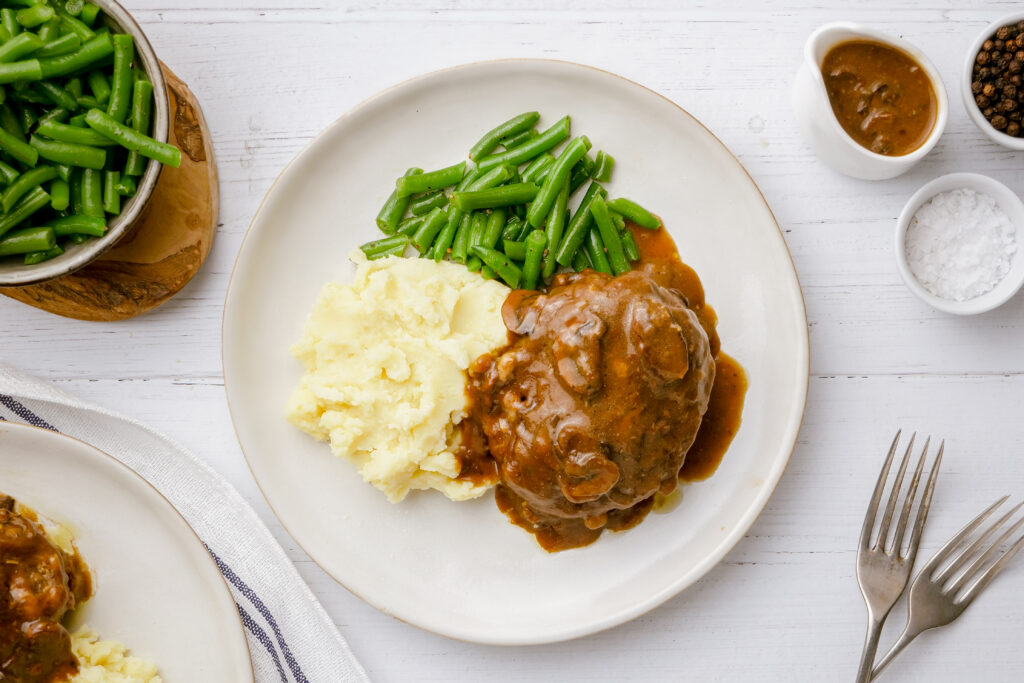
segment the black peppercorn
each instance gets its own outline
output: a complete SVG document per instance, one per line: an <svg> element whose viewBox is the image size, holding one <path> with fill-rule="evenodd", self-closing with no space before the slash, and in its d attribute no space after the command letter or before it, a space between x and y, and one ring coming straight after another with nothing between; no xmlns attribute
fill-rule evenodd
<svg viewBox="0 0 1024 683"><path fill-rule="evenodd" d="M977 63L983 65L989 63L991 57L990 53L986 51L982 51L977 55L976 59Z"/></svg>
<svg viewBox="0 0 1024 683"><path fill-rule="evenodd" d="M1021 127L1019 123L1015 122L1010 122L1007 126L1005 132L1010 135L1014 137L1019 137L1021 132Z"/></svg>
<svg viewBox="0 0 1024 683"><path fill-rule="evenodd" d="M990 39L985 41L982 45L982 51L991 51L994 47L994 42Z"/></svg>
<svg viewBox="0 0 1024 683"><path fill-rule="evenodd" d="M1001 131L1005 129L1008 125L1008 121L1006 117L1000 114L992 117L991 122L994 128Z"/></svg>
<svg viewBox="0 0 1024 683"><path fill-rule="evenodd" d="M1000 42L1010 36L1010 26L1005 26L999 28L996 32L995 36Z"/></svg>
<svg viewBox="0 0 1024 683"><path fill-rule="evenodd" d="M1011 99L1016 98L1017 94L1017 88L1014 84L1009 84L1003 87L1002 94L1005 98L1009 98Z"/></svg>
<svg viewBox="0 0 1024 683"><path fill-rule="evenodd" d="M975 96L975 101L978 106L983 108L989 106L990 102L991 102L990 98L982 94Z"/></svg>
<svg viewBox="0 0 1024 683"><path fill-rule="evenodd" d="M996 92L996 88L994 84L990 83L984 85L982 89L982 93L987 97L992 97Z"/></svg>

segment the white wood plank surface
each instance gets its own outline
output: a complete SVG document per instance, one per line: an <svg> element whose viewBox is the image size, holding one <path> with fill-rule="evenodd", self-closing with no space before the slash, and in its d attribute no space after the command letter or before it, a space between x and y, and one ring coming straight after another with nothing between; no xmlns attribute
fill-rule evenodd
<svg viewBox="0 0 1024 683"><path fill-rule="evenodd" d="M175 300L148 316L119 324L67 321L0 298L0 358L92 400L133 415L183 442L227 475L271 526L376 681L523 680L607 681L646 680L755 681L850 679L859 654L865 614L853 575L855 539L880 458L897 424L948 438L947 458L922 553L932 550L981 507L1005 492L1024 497L1024 295L990 314L964 320L945 316L920 304L898 279L892 252L893 224L907 197L928 179L953 170L989 173L1020 193L1024 188L1021 157L992 144L969 122L960 100L959 81L965 51L983 25L1020 7L1012 2L913 1L693 2L606 0L565 3L434 0L299 3L277 0L253 4L244 0L126 0L161 56L197 93L213 132L221 177L222 225L206 268ZM803 284L811 327L812 379L807 416L791 466L760 520L723 563L685 594L630 624L590 638L551 646L514 649L484 647L447 640L392 620L347 593L307 559L270 514L239 452L224 399L219 342L223 296L238 247L256 206L284 165L322 128L353 105L392 84L436 68L499 57L548 57L582 62L617 72L663 93L697 116L733 150L758 182L785 233ZM946 135L927 160L901 179L875 183L847 179L826 169L800 140L789 110L789 86L809 31L832 19L862 21L914 41L933 59L945 79L952 109ZM1024 677L1024 563L1021 559L957 624L922 637L887 673L890 680L1017 681ZM903 615L897 612L883 642L893 639Z"/></svg>

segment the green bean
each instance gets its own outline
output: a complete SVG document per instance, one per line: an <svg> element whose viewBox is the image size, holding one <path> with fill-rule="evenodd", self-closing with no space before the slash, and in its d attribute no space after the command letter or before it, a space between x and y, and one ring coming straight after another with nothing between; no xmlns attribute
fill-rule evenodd
<svg viewBox="0 0 1024 683"><path fill-rule="evenodd" d="M587 233L584 246L590 261L594 270L611 275L613 271L605 251L605 246L599 232L596 227L592 227Z"/></svg>
<svg viewBox="0 0 1024 683"><path fill-rule="evenodd" d="M34 85L54 104L59 107L72 111L77 110L79 105L75 97L59 86L49 81L40 81Z"/></svg>
<svg viewBox="0 0 1024 683"><path fill-rule="evenodd" d="M95 21L99 14L100 9L97 5L87 4L83 6L80 18L82 22L91 27Z"/></svg>
<svg viewBox="0 0 1024 683"><path fill-rule="evenodd" d="M478 178L468 185L465 191L475 191L487 189L500 185L510 180L514 174L513 167L506 165L491 168L491 169L481 174Z"/></svg>
<svg viewBox="0 0 1024 683"><path fill-rule="evenodd" d="M622 198L617 198L607 202L607 208L620 214L629 220L643 228L654 230L659 228L661 224L659 219L641 206L630 200Z"/></svg>
<svg viewBox="0 0 1024 683"><path fill-rule="evenodd" d="M102 109L102 104L93 95L82 95L75 98L77 104L82 107L88 109Z"/></svg>
<svg viewBox="0 0 1024 683"><path fill-rule="evenodd" d="M494 248L501 237L502 231L505 225L507 215L507 211L503 208L497 208L491 212L487 218L482 237L479 244L489 248Z"/></svg>
<svg viewBox="0 0 1024 683"><path fill-rule="evenodd" d="M517 216L513 215L508 218L508 219L502 233L502 239L513 240L517 240L523 222Z"/></svg>
<svg viewBox="0 0 1024 683"><path fill-rule="evenodd" d="M37 151L39 156L55 163L82 167L97 170L104 168L106 160L106 152L102 149L85 145L65 142L46 140L34 135L30 139L31 146Z"/></svg>
<svg viewBox="0 0 1024 683"><path fill-rule="evenodd" d="M402 235L395 235L366 243L359 247L370 261L390 255L402 255L409 244L409 240L408 236Z"/></svg>
<svg viewBox="0 0 1024 683"><path fill-rule="evenodd" d="M87 77L91 92L96 99L101 103L108 102L111 95L111 87L104 73L100 70L93 70Z"/></svg>
<svg viewBox="0 0 1024 683"><path fill-rule="evenodd" d="M454 192L452 196L453 203L464 211L469 211L524 203L533 201L540 189L531 183L518 183L474 191Z"/></svg>
<svg viewBox="0 0 1024 683"><path fill-rule="evenodd" d="M78 35L73 33L69 33L48 42L41 48L34 53L36 58L54 57L68 54L75 51L81 47L82 41Z"/></svg>
<svg viewBox="0 0 1024 683"><path fill-rule="evenodd" d="M0 105L0 127L15 137L19 140L24 141L24 134L17 116L9 104L4 104Z"/></svg>
<svg viewBox="0 0 1024 683"><path fill-rule="evenodd" d="M27 32L19 35L0 45L0 63L8 63L13 62L44 47L44 43L38 36L33 33Z"/></svg>
<svg viewBox="0 0 1024 683"><path fill-rule="evenodd" d="M55 13L53 8L42 4L38 4L28 8L20 10L16 13L16 21L22 26L28 28L33 28L48 21L54 17Z"/></svg>
<svg viewBox="0 0 1024 683"><path fill-rule="evenodd" d="M453 241L451 257L454 262L465 263L467 259L469 248L469 242L471 230L471 215L463 212L456 235Z"/></svg>
<svg viewBox="0 0 1024 683"><path fill-rule="evenodd" d="M545 233L541 230L533 230L527 237L525 242L526 252L525 261L522 270L522 288L527 289L536 289L541 271L542 262L548 241Z"/></svg>
<svg viewBox="0 0 1024 683"><path fill-rule="evenodd" d="M575 253L584 242L592 219L590 212L590 204L596 196L604 194L604 190L597 182L592 182L583 197L578 208L566 228L561 244L557 247L555 260L559 265L569 266L572 262Z"/></svg>
<svg viewBox="0 0 1024 683"><path fill-rule="evenodd" d="M427 216L412 238L412 243L420 253L425 255L428 250L432 245L438 234L445 224L446 215L444 211L440 208L435 207Z"/></svg>
<svg viewBox="0 0 1024 683"><path fill-rule="evenodd" d="M483 174L483 170L476 167L467 171L460 182L455 186L455 191L461 191L465 190Z"/></svg>
<svg viewBox="0 0 1024 683"><path fill-rule="evenodd" d="M28 194L13 208L11 212L0 218L0 235L5 234L48 204L50 200L49 194L39 186Z"/></svg>
<svg viewBox="0 0 1024 683"><path fill-rule="evenodd" d="M64 249L58 245L56 245L52 248L45 251L39 251L26 253L24 257L24 265L34 265L57 257L64 253Z"/></svg>
<svg viewBox="0 0 1024 683"><path fill-rule="evenodd" d="M9 8L0 9L0 22L11 37L9 40L17 36L21 33L21 28L16 19L16 11Z"/></svg>
<svg viewBox="0 0 1024 683"><path fill-rule="evenodd" d="M70 115L69 111L61 107L54 107L40 118L37 122L37 126L45 124L52 121L60 123L67 120Z"/></svg>
<svg viewBox="0 0 1024 683"><path fill-rule="evenodd" d="M138 152L147 158L154 159L168 167L179 168L181 161L181 153L179 149L169 144L160 142L144 134L127 127L116 121L107 114L97 109L91 109L86 117L86 122L91 128L117 142L122 146ZM401 180L421 177L417 175L405 177Z"/></svg>
<svg viewBox="0 0 1024 683"><path fill-rule="evenodd" d="M61 20L62 30L65 32L72 32L78 35L83 41L87 41L97 34L91 30L89 26L72 15L63 8L58 0L54 8Z"/></svg>
<svg viewBox="0 0 1024 683"><path fill-rule="evenodd" d="M94 169L86 168L82 172L82 212L84 215L102 218L105 216L103 205L103 176L102 171Z"/></svg>
<svg viewBox="0 0 1024 683"><path fill-rule="evenodd" d="M153 83L140 79L135 81L135 85L132 89L131 108L131 127L141 133L149 133L153 116ZM125 172L129 175L141 175L145 170L146 160L138 152L128 152L128 161L125 165ZM421 174L424 169L417 169Z"/></svg>
<svg viewBox="0 0 1024 683"><path fill-rule="evenodd" d="M586 169L585 165L581 162L578 162L573 168L570 174L570 196L574 195L577 190L584 184L591 179L589 174Z"/></svg>
<svg viewBox="0 0 1024 683"><path fill-rule="evenodd" d="M103 208L106 213L117 215L121 210L120 201L121 197L116 188L121 174L117 171L105 170L103 173L103 197L102 202Z"/></svg>
<svg viewBox="0 0 1024 683"><path fill-rule="evenodd" d="M526 257L526 243L522 241L503 240L502 245L503 252L511 259L518 261L523 261Z"/></svg>
<svg viewBox="0 0 1024 683"><path fill-rule="evenodd" d="M526 182L537 182L535 179L542 169L545 169L554 163L554 158L550 153L545 153L540 155L529 164L527 166L522 173L522 180Z"/></svg>
<svg viewBox="0 0 1024 683"><path fill-rule="evenodd" d="M26 106L25 104L21 103L18 107L18 112L21 126L24 134L28 134L37 121L37 117L33 107Z"/></svg>
<svg viewBox="0 0 1024 683"><path fill-rule="evenodd" d="M53 17L39 28L37 35L43 41L44 45L47 44L60 37L60 32L61 20L57 17Z"/></svg>
<svg viewBox="0 0 1024 683"><path fill-rule="evenodd" d="M70 200L72 214L79 215L83 214L82 169L73 167L69 178Z"/></svg>
<svg viewBox="0 0 1024 683"><path fill-rule="evenodd" d="M522 272L512 261L508 256L497 251L479 245L472 248L473 254L493 270L507 284L514 289L518 287L522 277Z"/></svg>
<svg viewBox="0 0 1024 683"><path fill-rule="evenodd" d="M87 128L87 125L85 123L85 118L88 112L84 112L72 117L68 120L68 124L80 128Z"/></svg>
<svg viewBox="0 0 1024 683"><path fill-rule="evenodd" d="M9 233L0 240L0 256L16 255L34 252L47 251L53 248L56 244L55 236L53 230L47 227L31 227Z"/></svg>
<svg viewBox="0 0 1024 683"><path fill-rule="evenodd" d="M135 179L129 176L122 175L117 185L117 191L123 196L134 196L137 190Z"/></svg>
<svg viewBox="0 0 1024 683"><path fill-rule="evenodd" d="M0 64L0 84L5 84L23 81L37 81L43 78L40 60L34 59L19 61Z"/></svg>
<svg viewBox="0 0 1024 683"><path fill-rule="evenodd" d="M481 246L487 221L487 214L483 211L477 211L472 214L470 231L469 244L470 249L475 246Z"/></svg>
<svg viewBox="0 0 1024 683"><path fill-rule="evenodd" d="M83 87L81 79L78 76L67 80L64 87L67 91L77 98L83 96Z"/></svg>
<svg viewBox="0 0 1024 683"><path fill-rule="evenodd" d="M574 139L569 143L553 164L542 185L539 192L527 211L527 222L535 228L540 228L547 217L558 194L566 183L572 167L586 153L590 143L584 135Z"/></svg>
<svg viewBox="0 0 1024 683"><path fill-rule="evenodd" d="M28 83L23 83L24 87L16 90L12 88L11 97L11 101L23 104L31 104L43 106L47 106L52 104L50 98L45 95L37 88L30 87Z"/></svg>
<svg viewBox="0 0 1024 683"><path fill-rule="evenodd" d="M396 187L399 196L406 196L444 188L455 185L463 178L466 165L464 161L449 167L412 176L407 176L400 178L396 181Z"/></svg>
<svg viewBox="0 0 1024 683"><path fill-rule="evenodd" d="M536 137L514 149L478 160L478 165L484 169L488 169L494 166L507 163L516 167L555 147L569 136L570 126L570 117L566 116L551 127Z"/></svg>
<svg viewBox="0 0 1024 683"><path fill-rule="evenodd" d="M63 211L67 210L70 204L70 193L69 186L67 182L57 178L50 183L51 207L56 211Z"/></svg>
<svg viewBox="0 0 1024 683"><path fill-rule="evenodd" d="M535 128L530 128L530 129L509 137L503 138L500 141L501 146L508 150L514 149L540 134Z"/></svg>
<svg viewBox="0 0 1024 683"><path fill-rule="evenodd" d="M439 207L443 208L448 202L443 190L439 190L422 195L409 203L409 211L414 215L422 215L428 213L433 209Z"/></svg>
<svg viewBox="0 0 1024 683"><path fill-rule="evenodd" d="M67 238L67 241L73 244L77 245L82 244L93 238L89 237L91 236L80 234L75 234Z"/></svg>
<svg viewBox="0 0 1024 683"><path fill-rule="evenodd" d="M615 161L613 157L602 150L597 152L596 163L594 169L590 176L595 180L602 182L610 180Z"/></svg>
<svg viewBox="0 0 1024 683"><path fill-rule="evenodd" d="M21 175L12 183L7 188L0 199L0 204L5 214L11 211L15 204L27 193L45 183L57 177L56 170L49 166L43 166L29 170Z"/></svg>
<svg viewBox="0 0 1024 683"><path fill-rule="evenodd" d="M39 155L38 151L21 139L17 138L4 128L0 132L0 149L19 161L33 167L37 164Z"/></svg>
<svg viewBox="0 0 1024 683"><path fill-rule="evenodd" d="M576 254L573 259L572 267L575 272L581 272L591 266L586 254L586 250L582 250L577 250Z"/></svg>
<svg viewBox="0 0 1024 683"><path fill-rule="evenodd" d="M561 190L556 197L546 224L546 244L549 248L544 255L542 275L545 281L551 278L558 266L555 260L555 248L560 244L566 223L566 212L569 193L569 182L567 179L563 184Z"/></svg>
<svg viewBox="0 0 1024 683"><path fill-rule="evenodd" d="M595 170L596 166L596 162L593 158L592 160L589 155L585 155L581 158L580 163L585 171L590 174Z"/></svg>
<svg viewBox="0 0 1024 683"><path fill-rule="evenodd" d="M71 166L59 164L55 164L54 167L58 173L58 177L66 182L70 182Z"/></svg>
<svg viewBox="0 0 1024 683"><path fill-rule="evenodd" d="M624 252L627 258L630 262L634 262L640 259L640 255L638 247L632 234L628 229L620 232Z"/></svg>
<svg viewBox="0 0 1024 683"><path fill-rule="evenodd" d="M0 161L0 179L2 179L5 184L9 184L15 180L19 175L17 170L7 164Z"/></svg>
<svg viewBox="0 0 1024 683"><path fill-rule="evenodd" d="M85 41L79 49L73 52L57 56L42 58L38 60L41 73L40 78L50 78L67 75L73 72L84 69L112 54L114 50L114 43L109 34L98 34L88 39L83 38Z"/></svg>
<svg viewBox="0 0 1024 683"><path fill-rule="evenodd" d="M376 221L379 229L386 234L394 234L406 211L410 201L409 197L398 197L397 191L393 191L388 198L378 214ZM142 166L133 165L131 154L125 170L125 176L135 176L142 175ZM412 167L407 170L405 176L422 173L422 169ZM133 113L133 127L138 120ZM142 159L141 155L136 155L137 159Z"/></svg>
<svg viewBox="0 0 1024 683"><path fill-rule="evenodd" d="M591 202L590 209L605 248L611 268L615 275L619 275L632 269L625 256L622 242L603 198L597 197Z"/></svg>
<svg viewBox="0 0 1024 683"><path fill-rule="evenodd" d="M447 210L447 220L445 225L438 237L433 250L433 257L436 263L442 261L452 246L462 220L463 212L455 206L449 206Z"/></svg>
<svg viewBox="0 0 1024 683"><path fill-rule="evenodd" d="M4 25L0 22L0 43L6 42L10 40L13 36L11 34Z"/></svg>
<svg viewBox="0 0 1024 683"><path fill-rule="evenodd" d="M54 121L40 122L36 129L38 134L57 141L97 147L104 147L115 146L117 143L103 135L89 128L81 128Z"/></svg>
<svg viewBox="0 0 1024 683"><path fill-rule="evenodd" d="M526 112L510 119L489 131L472 147L469 153L469 158L476 161L493 150L498 145L502 138L506 138L531 128L539 120L540 116L538 112Z"/></svg>
<svg viewBox="0 0 1024 683"><path fill-rule="evenodd" d="M609 210L609 214L616 228L620 233L626 229L625 220L621 215L616 212Z"/></svg>
<svg viewBox="0 0 1024 683"><path fill-rule="evenodd" d="M419 217L411 217L400 222L397 228L397 233L411 237L423 222L426 216L421 216Z"/></svg>
<svg viewBox="0 0 1024 683"><path fill-rule="evenodd" d="M490 280L495 278L495 272L490 266L484 265L480 271L481 277L486 280Z"/></svg>
<svg viewBox="0 0 1024 683"><path fill-rule="evenodd" d="M131 67L134 56L134 40L130 34L117 34L113 36L114 54L113 74L110 89L109 100L107 106L107 114L119 124L123 124L127 116L131 102L133 83Z"/></svg>
<svg viewBox="0 0 1024 683"><path fill-rule="evenodd" d="M52 228L58 237L66 237L71 235L80 234L101 237L106 233L107 226L103 218L81 215L71 215L46 222L46 225Z"/></svg>

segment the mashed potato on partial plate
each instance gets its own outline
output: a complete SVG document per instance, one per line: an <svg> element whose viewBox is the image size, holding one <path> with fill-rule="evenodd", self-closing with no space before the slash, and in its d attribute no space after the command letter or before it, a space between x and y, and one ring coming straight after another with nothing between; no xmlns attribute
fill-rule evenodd
<svg viewBox="0 0 1024 683"><path fill-rule="evenodd" d="M369 262L358 249L351 257L358 267L353 284L327 283L319 294L300 340L291 350L307 371L286 405L289 421L321 440L328 440L333 453L354 462L363 478L398 503L413 489L436 489L454 501L480 497L488 487L458 478L460 466L455 454L457 433L454 427L466 416L465 370L473 359L507 343L507 331L501 317L501 307L510 289L495 281L488 281L459 264L424 259L391 257Z"/></svg>
<svg viewBox="0 0 1024 683"><path fill-rule="evenodd" d="M71 679L71 683L162 683L161 677L157 675L157 665L128 655L126 646L116 641L100 640L99 635L86 626L72 634L72 650L79 663L79 672Z"/></svg>

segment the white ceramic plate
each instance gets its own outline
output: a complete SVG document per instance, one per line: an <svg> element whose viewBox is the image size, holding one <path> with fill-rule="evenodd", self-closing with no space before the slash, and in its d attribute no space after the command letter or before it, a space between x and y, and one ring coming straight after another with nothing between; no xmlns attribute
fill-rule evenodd
<svg viewBox="0 0 1024 683"><path fill-rule="evenodd" d="M42 429L0 422L0 490L44 516L71 529L80 552L92 572L95 594L74 616L73 629L86 623L106 639L122 641L134 655L156 663L166 683L240 683L253 681L249 651L235 604L224 581L197 535L167 500L136 473L112 457L80 441Z"/></svg>
<svg viewBox="0 0 1024 683"><path fill-rule="evenodd" d="M286 528L318 564L350 590L392 616L450 637L486 643L525 644L564 640L614 626L651 609L689 586L717 563L755 521L784 470L801 424L808 376L808 338L802 295L786 245L762 195L739 163L707 129L672 102L636 84L603 71L563 62L518 60L475 64L429 74L392 88L348 112L313 141L280 176L256 214L240 252L227 296L223 336L224 370L232 416L244 452L266 498ZM653 515L634 531L606 535L590 547L549 555L497 510L491 496L457 505L434 493L415 494L397 506L361 480L354 468L284 420L284 404L302 372L289 353L320 288L329 280L348 280L354 271L345 258L356 245L377 236L374 218L398 174L408 166L443 167L460 160L483 131L528 108L542 112L542 126L571 113L574 134L584 134L617 159L609 194L627 196L659 213L678 243L683 260L695 267L720 318L723 348L745 366L751 380L741 429L715 477L686 488L682 504L670 513Z"/></svg>

